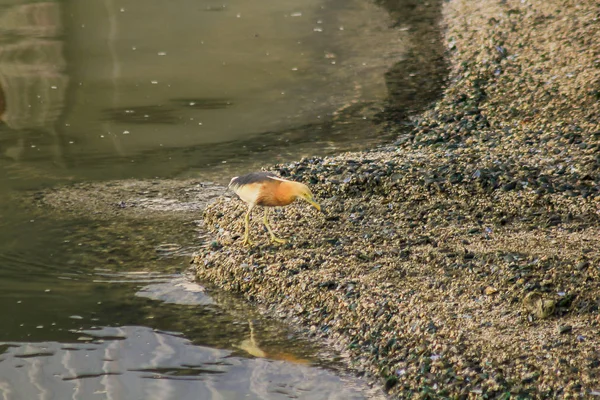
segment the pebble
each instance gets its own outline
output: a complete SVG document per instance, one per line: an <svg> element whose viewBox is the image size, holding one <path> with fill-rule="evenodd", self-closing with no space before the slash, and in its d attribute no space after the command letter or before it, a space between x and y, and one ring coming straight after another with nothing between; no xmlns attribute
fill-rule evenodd
<svg viewBox="0 0 600 400"><path fill-rule="evenodd" d="M563 334L568 333L572 331L572 326L568 325L559 325L558 328L558 332L559 334Z"/></svg>

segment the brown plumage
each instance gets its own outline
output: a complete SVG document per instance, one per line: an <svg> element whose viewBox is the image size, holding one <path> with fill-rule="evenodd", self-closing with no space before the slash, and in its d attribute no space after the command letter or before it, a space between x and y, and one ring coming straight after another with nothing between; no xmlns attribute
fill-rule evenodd
<svg viewBox="0 0 600 400"><path fill-rule="evenodd" d="M287 206L297 199L303 199L320 211L321 207L314 199L310 189L305 185L301 183L283 179L272 173L268 172L255 172L242 176L232 178L228 187L235 192L242 200L248 204L248 210L245 216L245 227L244 244L251 244L249 237L249 223L250 215L254 207L258 205L265 207ZM269 225L267 220L268 208L265 208L263 223L267 229L273 242L285 243L285 240L277 238Z"/></svg>

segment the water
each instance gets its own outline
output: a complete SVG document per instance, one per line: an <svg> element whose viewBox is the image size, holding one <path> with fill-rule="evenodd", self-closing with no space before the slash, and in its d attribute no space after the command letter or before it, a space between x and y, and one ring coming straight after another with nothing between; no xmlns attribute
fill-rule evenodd
<svg viewBox="0 0 600 400"><path fill-rule="evenodd" d="M0 381L0 391L12 398L32 399L37 398L57 399L78 398L84 399L101 398L130 399L228 399L240 398L253 399L278 398L342 399L358 399L363 397L350 387L345 387L317 369L300 365L291 369L281 361L231 357L231 352L203 346L192 345L189 341L179 336L142 327L123 326L83 332L96 340L83 344L62 344L54 342L44 342L33 344L7 344L4 360L0 366L4 379Z"/></svg>
<svg viewBox="0 0 600 400"><path fill-rule="evenodd" d="M388 94L382 73L403 55L402 32L390 28L388 13L365 0L306 1L299 5L292 1L270 0L258 6L241 1L221 3L192 0L179 1L176 7L167 7L160 0L98 1L84 3L71 1L22 4L9 1L0 11L0 29L4 42L0 48L0 85L3 91L5 128L1 131L2 154L6 160L28 161L27 167L4 166L14 178L39 174L69 178L99 179L166 176L227 161L263 159L290 159L295 155L338 150L373 139L373 125L364 118L382 109L376 104ZM280 151L264 153L273 144Z"/></svg>
<svg viewBox="0 0 600 400"><path fill-rule="evenodd" d="M180 237L175 232L177 227L164 223L157 230L153 222L127 221L60 221L42 218L29 221L29 227L20 227L22 234L3 246L0 293L0 397L11 399L86 399L90 398L193 399L366 398L370 397L363 383L342 374L334 359L324 357L315 345L300 338L281 325L265 319L240 300L221 293L212 293L185 274L191 248L193 232L179 227ZM165 234L178 244L163 242Z"/></svg>
<svg viewBox="0 0 600 400"><path fill-rule="evenodd" d="M238 0L226 2L187 0L171 3L155 0L32 1L0 0L0 239L0 399L114 398L118 399L365 398L373 396L359 380L345 376L333 359L276 323L262 318L240 300L197 286L185 275L190 255L199 244L196 224L178 221L84 218L32 208L20 200L37 189L83 181L131 178L172 178L195 177L227 182L229 171L245 171L267 163L370 146L378 141L371 120L387 93L383 75L389 66L403 57L404 31L392 28L387 12L364 0L266 0L259 5Z"/></svg>

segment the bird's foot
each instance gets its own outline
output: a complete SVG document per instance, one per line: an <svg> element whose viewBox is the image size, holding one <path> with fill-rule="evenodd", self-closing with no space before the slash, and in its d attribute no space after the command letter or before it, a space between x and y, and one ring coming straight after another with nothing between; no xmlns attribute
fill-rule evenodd
<svg viewBox="0 0 600 400"><path fill-rule="evenodd" d="M287 240L279 238L273 235L271 237L271 242L274 243L278 243L283 244L287 243Z"/></svg>
<svg viewBox="0 0 600 400"><path fill-rule="evenodd" d="M243 242L242 245L245 246L250 246L254 245L254 242L252 241L247 237L245 237Z"/></svg>

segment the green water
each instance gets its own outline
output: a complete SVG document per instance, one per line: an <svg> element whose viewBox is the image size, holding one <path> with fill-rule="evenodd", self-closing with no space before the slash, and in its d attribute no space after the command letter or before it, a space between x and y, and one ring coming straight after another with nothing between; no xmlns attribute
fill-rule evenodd
<svg viewBox="0 0 600 400"><path fill-rule="evenodd" d="M264 320L241 302L190 283L186 273L190 255L201 243L193 224L144 221L82 219L26 206L19 199L40 189L82 181L100 180L191 177L226 182L232 174L270 163L367 147L378 142L371 120L388 92L382 74L403 55L403 32L391 27L387 12L366 1L270 0L258 4L245 2L129 0L51 1L1 0L0 13L0 257L0 398L16 399L110 399L364 398L372 396L361 382L335 371L335 362L273 322ZM248 349L250 334L263 356Z"/></svg>

